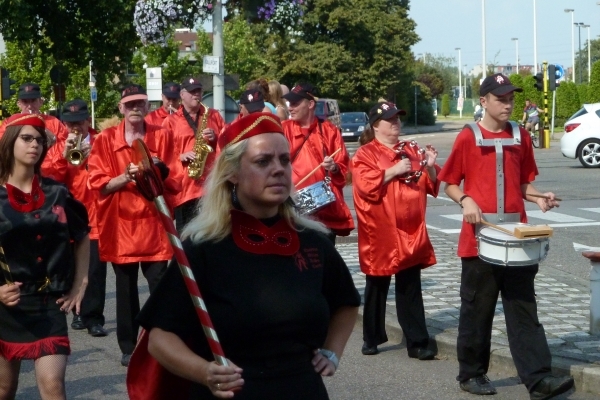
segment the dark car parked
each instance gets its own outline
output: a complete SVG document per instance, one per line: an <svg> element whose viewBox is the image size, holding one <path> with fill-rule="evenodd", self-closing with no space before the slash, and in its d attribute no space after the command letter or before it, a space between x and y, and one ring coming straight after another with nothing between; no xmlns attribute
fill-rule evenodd
<svg viewBox="0 0 600 400"><path fill-rule="evenodd" d="M343 139L346 141L357 141L362 133L368 126L368 117L366 113L362 112L345 112L341 114L341 128Z"/></svg>

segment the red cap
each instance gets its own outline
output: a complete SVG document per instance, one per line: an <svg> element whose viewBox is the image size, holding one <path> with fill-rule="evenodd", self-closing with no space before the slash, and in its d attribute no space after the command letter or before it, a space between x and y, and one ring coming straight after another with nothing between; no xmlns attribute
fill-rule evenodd
<svg viewBox="0 0 600 400"><path fill-rule="evenodd" d="M283 130L280 119L274 114L260 112L262 113L253 113L236 120L226 127L224 131L219 136L218 143L221 150L250 137L265 133L278 133L283 134Z"/></svg>
<svg viewBox="0 0 600 400"><path fill-rule="evenodd" d="M7 119L5 121L3 125L6 127L13 126L21 126L28 125L38 127L45 128L45 121L41 115L35 114L29 114L19 113L13 115Z"/></svg>

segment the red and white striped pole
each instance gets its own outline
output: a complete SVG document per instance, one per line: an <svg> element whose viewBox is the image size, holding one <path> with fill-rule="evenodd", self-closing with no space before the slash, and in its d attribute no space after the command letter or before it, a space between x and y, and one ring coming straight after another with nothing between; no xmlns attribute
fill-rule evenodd
<svg viewBox="0 0 600 400"><path fill-rule="evenodd" d="M224 367L229 365L224 353L202 297L201 293L190 266L168 207L162 194L164 190L162 182L157 173L149 152L144 142L140 139L136 139L132 145L139 169L136 175L136 186L140 193L147 199L154 202L174 252L175 257L205 334L216 362Z"/></svg>

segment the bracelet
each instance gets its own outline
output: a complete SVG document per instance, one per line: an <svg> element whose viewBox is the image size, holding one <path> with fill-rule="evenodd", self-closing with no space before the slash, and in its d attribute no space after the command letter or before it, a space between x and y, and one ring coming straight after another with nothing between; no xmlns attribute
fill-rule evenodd
<svg viewBox="0 0 600 400"><path fill-rule="evenodd" d="M334 364L336 371L338 368L339 364L339 360L337 356L333 351L325 349L319 349L318 352L324 356Z"/></svg>
<svg viewBox="0 0 600 400"><path fill-rule="evenodd" d="M471 196L464 194L466 195L464 195L459 199L458 204L459 204L461 208L463 208L462 201L466 198Z"/></svg>

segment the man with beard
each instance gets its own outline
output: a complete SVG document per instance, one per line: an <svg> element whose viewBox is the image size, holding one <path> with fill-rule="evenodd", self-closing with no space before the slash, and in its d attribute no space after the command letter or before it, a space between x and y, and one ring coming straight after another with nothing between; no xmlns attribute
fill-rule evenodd
<svg viewBox="0 0 600 400"><path fill-rule="evenodd" d="M164 129L144 122L148 106L146 90L138 85L129 85L122 90L119 106L123 119L119 125L103 130L94 143L89 161L89 187L98 192L97 208L100 260L112 263L116 278L116 293L117 339L122 353L121 364L126 366L136 345L139 324L134 320L140 309L137 286L138 270L140 266L152 292L163 274L173 253L156 208L150 205L137 189L134 180L139 167L132 163L133 155L132 143L138 138L144 141L161 173L167 192L176 193L180 188L176 174L170 173L165 164L169 166L174 152L172 138Z"/></svg>
<svg viewBox="0 0 600 400"><path fill-rule="evenodd" d="M187 77L182 81L180 95L182 107L173 114L167 117L163 123L163 127L173 136L175 143L175 152L179 157L178 168L182 186L182 190L176 198L174 203L175 207L175 216L177 228L180 232L183 227L195 214L198 199L202 197L204 182L209 173L216 156L217 138L217 133L221 131L225 123L218 111L209 108L201 103L203 91L200 79L193 77ZM213 151L208 154L202 175L195 180L188 175L190 163L199 155L193 151L198 135L201 135Z"/></svg>

